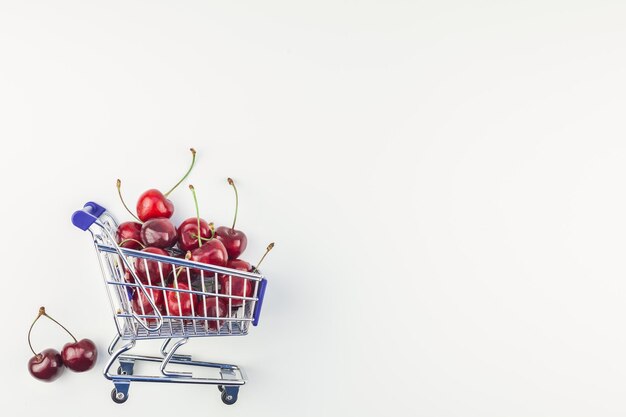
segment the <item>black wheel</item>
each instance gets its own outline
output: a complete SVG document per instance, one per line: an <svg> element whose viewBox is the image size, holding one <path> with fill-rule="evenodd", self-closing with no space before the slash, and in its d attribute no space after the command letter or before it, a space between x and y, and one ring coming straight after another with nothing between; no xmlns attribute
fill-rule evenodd
<svg viewBox="0 0 626 417"><path fill-rule="evenodd" d="M114 402L118 404L120 404L125 403L128 398L128 396L120 392L119 392L114 388L111 393L111 397Z"/></svg>
<svg viewBox="0 0 626 417"><path fill-rule="evenodd" d="M224 404L228 405L232 405L233 404L237 401L237 397L231 394L227 394L229 393L225 390L222 392L221 398Z"/></svg>
<svg viewBox="0 0 626 417"><path fill-rule="evenodd" d="M224 387L222 385L218 385L217 387L220 392L223 392L224 391Z"/></svg>

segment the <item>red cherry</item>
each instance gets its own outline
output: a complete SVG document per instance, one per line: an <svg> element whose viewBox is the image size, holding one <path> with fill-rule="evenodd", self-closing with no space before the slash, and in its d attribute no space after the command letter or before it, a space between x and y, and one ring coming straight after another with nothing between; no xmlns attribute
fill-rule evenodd
<svg viewBox="0 0 626 417"><path fill-rule="evenodd" d="M139 197L136 209L139 219L144 222L155 218L170 218L174 212L174 205L162 192L156 189L151 189L146 191Z"/></svg>
<svg viewBox="0 0 626 417"><path fill-rule="evenodd" d="M31 325L28 334L28 343L35 356L31 358L28 365L30 373L36 378L47 381L52 381L59 377L65 366L76 372L83 372L92 368L97 360L97 350L95 345L91 340L87 339L77 340L67 328L46 313L45 307L40 307L37 317ZM53 349L47 349L36 355L31 343L31 334L34 324L43 316L45 316L63 329L71 336L74 342L66 344L63 348L61 353Z"/></svg>
<svg viewBox="0 0 626 417"><path fill-rule="evenodd" d="M144 295L143 291L137 289L134 293L132 299L132 307L135 313L139 315L156 315L156 314L150 303L149 298ZM147 288L146 290L155 305L156 305L158 312L163 313L165 310L165 298L164 291ZM156 322L156 319L146 319L148 323Z"/></svg>
<svg viewBox="0 0 626 417"><path fill-rule="evenodd" d="M196 152L195 149L191 148L192 156L192 161L188 170L175 186L165 193L163 193L156 189L151 189L146 191L139 197L136 209L139 219L144 222L155 218L170 218L174 212L174 205L168 198L171 192L175 190L188 176L192 169L195 163Z"/></svg>
<svg viewBox="0 0 626 417"><path fill-rule="evenodd" d="M228 306L221 297L208 296L199 302L196 311L196 316L207 317L229 317ZM215 331L219 329L225 321L219 320L206 320L208 323L208 328Z"/></svg>
<svg viewBox="0 0 626 417"><path fill-rule="evenodd" d="M189 218L181 223L178 229L178 245L181 250L187 251L195 249L199 247L197 235L199 235L203 238L209 239L212 233L208 223L204 220L200 218L200 233L198 233L198 219L194 217L195 218Z"/></svg>
<svg viewBox="0 0 626 417"><path fill-rule="evenodd" d="M62 357L58 351L54 349L45 349L40 353L32 357L28 362L28 367L30 374L35 378L47 382L52 382L62 375L64 368Z"/></svg>
<svg viewBox="0 0 626 417"><path fill-rule="evenodd" d="M223 226L219 226L215 232L216 238L220 240L224 245L227 251L229 259L236 259L243 253L247 246L247 237L244 232Z"/></svg>
<svg viewBox="0 0 626 417"><path fill-rule="evenodd" d="M71 370L75 372L84 372L94 367L97 359L97 349L94 343L89 339L82 339L82 340L72 343L65 344L61 353L64 365Z"/></svg>
<svg viewBox="0 0 626 417"><path fill-rule="evenodd" d="M137 276L141 281L142 283L150 285L161 285L161 275L158 261L149 260L141 258L136 258L134 262L135 270ZM141 251L144 252L160 255L169 256L168 252L163 249L154 247L147 247ZM172 264L161 263L161 268L164 281L172 271Z"/></svg>
<svg viewBox="0 0 626 417"><path fill-rule="evenodd" d="M119 246L126 248L140 250L142 249L141 240L141 233L142 225L139 223L130 221L120 224L116 232L116 240L118 244L123 243Z"/></svg>
<svg viewBox="0 0 626 417"><path fill-rule="evenodd" d="M197 295L193 294L174 291L166 291L166 300L170 315L175 316L192 316L198 301ZM174 281L171 286L173 288L183 290L190 290L189 286L185 282L179 281L178 282Z"/></svg>
<svg viewBox="0 0 626 417"><path fill-rule="evenodd" d="M223 243L216 239L212 239L203 243L201 248L194 249L191 253L191 260L197 262L219 266L226 266L228 259L228 255ZM197 269L191 269L192 274L195 276L200 275L200 271ZM205 272L205 276L210 273Z"/></svg>
<svg viewBox="0 0 626 417"><path fill-rule="evenodd" d="M147 247L148 246L162 248L168 248L176 244L177 236L176 228L170 220L166 218L155 218L147 221L143 224L141 231L141 239Z"/></svg>
<svg viewBox="0 0 626 417"><path fill-rule="evenodd" d="M220 286L219 294L222 294L243 297L252 297L255 286L255 281L239 277L222 274L219 274L218 279ZM237 259L229 260L226 266L229 268L248 272L253 271L249 263L245 261ZM230 299L231 307L238 307L243 305L243 300L234 298ZM228 305L228 299L224 298L226 305Z"/></svg>

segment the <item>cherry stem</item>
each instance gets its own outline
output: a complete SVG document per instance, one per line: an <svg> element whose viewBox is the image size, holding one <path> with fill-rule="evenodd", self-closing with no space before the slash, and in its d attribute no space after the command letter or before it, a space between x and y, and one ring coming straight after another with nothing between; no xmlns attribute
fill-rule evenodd
<svg viewBox="0 0 626 417"><path fill-rule="evenodd" d="M174 280L177 284L178 280L178 278L183 269L182 265L181 267L177 268L175 268L174 273ZM187 253L190 255L190 252ZM187 260L187 255L186 258Z"/></svg>
<svg viewBox="0 0 626 417"><path fill-rule="evenodd" d="M117 182L116 184L118 192L119 197L124 207L131 215L134 218L140 223L143 223L128 207L125 202L122 196L121 191L121 180L117 178Z"/></svg>
<svg viewBox="0 0 626 417"><path fill-rule="evenodd" d="M229 184L233 187L235 194L236 200L236 204L234 218L232 228L234 231L237 219L238 209L238 192L233 180L231 179L233 178L228 178L227 180Z"/></svg>
<svg viewBox="0 0 626 417"><path fill-rule="evenodd" d="M165 193L165 197L168 197L170 193L174 191L188 176L192 170L195 164L196 154L196 150L193 148L189 148L192 153L192 161L190 166L188 170L182 178L173 186L169 191Z"/></svg>
<svg viewBox="0 0 626 417"><path fill-rule="evenodd" d="M199 240L209 241L215 238L215 230L214 223L210 222L208 225L211 232L211 236L210 238L206 238L192 233L191 236Z"/></svg>
<svg viewBox="0 0 626 417"><path fill-rule="evenodd" d="M261 258L257 264L254 268L254 272L257 272L258 274L258 268L263 261L267 255L273 248L275 244L272 242L267 246L266 251Z"/></svg>
<svg viewBox="0 0 626 417"><path fill-rule="evenodd" d="M42 310L45 311L45 309L46 308L42 307L39 309L39 313L38 315L31 325L28 332L28 343L31 350L35 356L36 356L40 355L36 353L33 348L31 342L31 335L32 329L36 323L42 315Z"/></svg>
<svg viewBox="0 0 626 417"><path fill-rule="evenodd" d="M196 194L194 186L190 184L189 188L191 191L193 196L196 213L197 221L197 227L198 235L201 235L200 218L198 203ZM199 237L198 240L198 245L200 249L202 246L202 241Z"/></svg>
<svg viewBox="0 0 626 417"><path fill-rule="evenodd" d="M38 355L33 348L31 342L31 333L33 328L35 324L39 319L40 317L44 316L51 320L62 328L71 336L76 344L77 340L71 332L61 324L53 318L46 313L45 307L41 306L39 309L38 315L31 325L29 329L28 336L28 343L31 350L35 356L39 356Z"/></svg>
<svg viewBox="0 0 626 417"><path fill-rule="evenodd" d="M131 241L134 242L138 244L143 248L141 249L145 249L146 247L143 243L135 239L129 238L127 238L118 243L118 246L123 247L123 245L127 242Z"/></svg>
<svg viewBox="0 0 626 417"><path fill-rule="evenodd" d="M214 239L214 237L213 236L209 238L199 236L195 234L191 234L192 237L198 239L200 239L204 241L209 241ZM214 233L214 231L215 230L211 229L212 233Z"/></svg>

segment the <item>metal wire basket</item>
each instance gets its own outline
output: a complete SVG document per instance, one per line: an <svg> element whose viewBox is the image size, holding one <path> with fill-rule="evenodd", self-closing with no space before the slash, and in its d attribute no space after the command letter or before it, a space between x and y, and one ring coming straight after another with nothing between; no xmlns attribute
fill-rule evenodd
<svg viewBox="0 0 626 417"><path fill-rule="evenodd" d="M113 381L115 387L112 393L113 400L119 403L127 401L130 381L195 383L219 385L224 404L232 404L237 400L239 388L247 379L243 370L236 365L194 361L189 355L177 355L175 351L193 337L240 336L248 334L250 323L255 327L258 323L267 281L260 273L248 272L190 261L181 257L162 255L120 247L114 237L119 224L102 206L88 201L83 209L75 212L72 217L73 224L80 229L91 233L118 333L109 347L110 358L104 370L105 377ZM124 354L141 339L165 339L161 351L161 357ZM166 369L169 363L206 367L219 369L220 378L195 378L188 372L173 372ZM133 375L135 361L161 362L161 376ZM117 360L120 364L117 375L109 371ZM180 338L168 352L167 347L172 339ZM129 341L116 351L115 349L120 340Z"/></svg>

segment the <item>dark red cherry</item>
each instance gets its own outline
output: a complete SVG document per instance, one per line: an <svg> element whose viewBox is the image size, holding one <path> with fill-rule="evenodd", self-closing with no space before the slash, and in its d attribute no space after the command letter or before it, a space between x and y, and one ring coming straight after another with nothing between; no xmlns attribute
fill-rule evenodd
<svg viewBox="0 0 626 417"><path fill-rule="evenodd" d="M147 221L143 224L141 231L141 239L146 246L161 248L168 248L173 246L177 240L177 235L176 228L170 220L166 218L155 218Z"/></svg>
<svg viewBox="0 0 626 417"><path fill-rule="evenodd" d="M191 253L191 260L197 262L219 266L226 266L228 259L228 255L223 243L216 239L211 239L211 240L204 242L201 248L194 249ZM196 269L192 269L191 271L194 276L200 275L200 270ZM204 276L210 275L210 272L205 271Z"/></svg>
<svg viewBox="0 0 626 417"><path fill-rule="evenodd" d="M71 370L75 372L83 372L93 368L97 360L97 349L93 341L89 339L82 339L72 343L65 344L61 353L64 365Z"/></svg>
<svg viewBox="0 0 626 417"><path fill-rule="evenodd" d="M32 357L28 362L28 368L31 375L37 379L46 382L51 382L57 379L63 374L64 366L61 354L56 349L45 349L40 353Z"/></svg>
<svg viewBox="0 0 626 417"><path fill-rule="evenodd" d="M187 251L199 248L197 235L199 235L203 238L209 239L212 233L208 222L200 218L200 233L198 233L198 219L194 217L195 218L189 218L181 223L178 229L178 245L181 250Z"/></svg>
<svg viewBox="0 0 626 417"><path fill-rule="evenodd" d="M247 246L247 237L244 232L223 226L219 226L215 232L216 238L220 240L224 245L227 251L229 259L236 259L243 253Z"/></svg>
<svg viewBox="0 0 626 417"><path fill-rule="evenodd" d="M140 289L137 288L132 297L132 307L135 313L139 315L157 315L151 305L149 300ZM157 308L158 312L163 313L165 312L165 296L164 291L147 288L146 290L152 301ZM156 319L147 318L147 323L152 323L156 322Z"/></svg>
<svg viewBox="0 0 626 417"><path fill-rule="evenodd" d="M236 259L243 253L247 245L247 238L244 232L235 229L238 212L238 192L234 182L230 177L226 180L232 186L235 193L236 200L234 217L232 227L230 228L223 226L218 227L215 232L215 237L222 241L227 251L229 259Z"/></svg>
<svg viewBox="0 0 626 417"><path fill-rule="evenodd" d="M142 249L141 240L141 234L142 224L136 222L128 221L120 224L116 232L116 240L118 244L123 243L119 246L126 248L140 250Z"/></svg>
<svg viewBox="0 0 626 417"><path fill-rule="evenodd" d="M222 297L207 296L199 302L196 308L196 315L203 317L228 317L229 315L228 306ZM219 329L225 321L223 320L206 320L208 329L215 331Z"/></svg>
<svg viewBox="0 0 626 417"><path fill-rule="evenodd" d="M136 274L142 283L152 285L162 285L161 276L161 270L163 281L167 280L168 275L172 272L172 268L171 264L161 263L161 269L159 267L159 262L157 261L140 258L135 258L134 266ZM161 248L147 247L141 251L158 255L169 256L168 252Z"/></svg>
<svg viewBox="0 0 626 417"><path fill-rule="evenodd" d="M173 291L166 291L166 302L171 316L193 316L198 299L196 294ZM170 287L175 289L186 290L190 290L189 285L179 278L178 282L174 281Z"/></svg>
<svg viewBox="0 0 626 417"><path fill-rule="evenodd" d="M254 292L256 281L224 274L219 274L218 279L220 286L219 293L221 294L242 297L252 297ZM245 261L237 259L229 260L226 266L229 268L248 272L253 271L249 263ZM242 305L244 300L232 298L229 304L233 307L238 307ZM223 298L227 305L228 303L228 298Z"/></svg>

